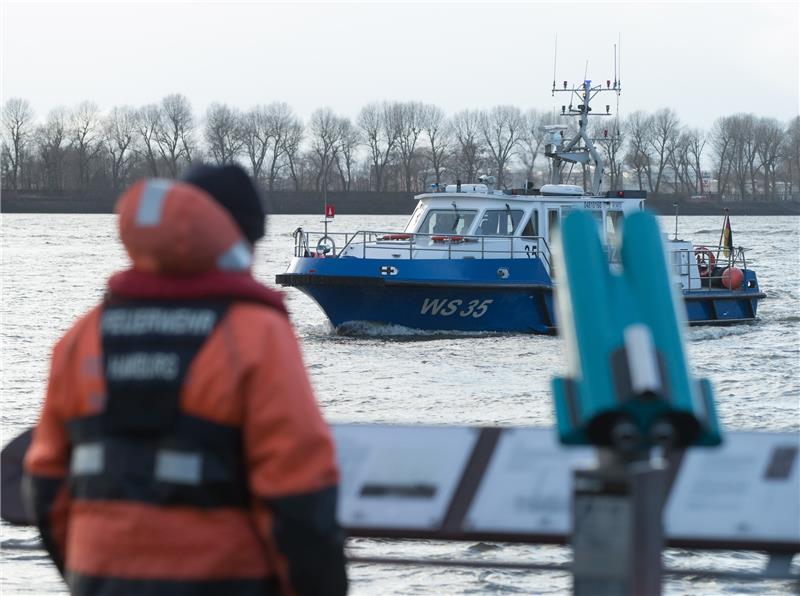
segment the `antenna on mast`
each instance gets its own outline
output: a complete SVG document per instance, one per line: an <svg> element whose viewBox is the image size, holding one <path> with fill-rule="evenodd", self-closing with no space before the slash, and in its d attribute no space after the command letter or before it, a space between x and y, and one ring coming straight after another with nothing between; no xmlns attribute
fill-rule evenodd
<svg viewBox="0 0 800 596"><path fill-rule="evenodd" d="M557 33L555 36L554 60L554 64L553 85L552 94L550 95L554 96L555 92L556 84L556 74L557 52Z"/></svg>
<svg viewBox="0 0 800 596"><path fill-rule="evenodd" d="M617 103L621 87L618 70L619 66L618 53L615 46L614 52L615 80L613 89L609 78L594 85L588 78L589 58L585 63L584 79L580 85L568 88L568 81L563 81L563 89L556 86L554 80L553 93L568 93L570 98L561 105L561 116L578 117L578 130L569 140L563 136L568 127L560 125L553 125L544 127L547 136L545 142L545 156L553 160L551 175L552 184L562 184L562 164L569 163L572 167L579 162L585 168L594 164L594 173L592 177L591 191L592 195L599 195L603 184L604 166L603 157L593 141L602 139L592 139L588 127L589 118L593 116L612 116L610 104L606 104L605 113L598 112L592 113L589 104L600 92L614 92L617 96ZM617 120L616 140L619 141L619 125ZM609 133L606 128L603 139L607 139ZM554 79L556 74L554 65Z"/></svg>
<svg viewBox="0 0 800 596"><path fill-rule="evenodd" d="M619 116L620 112L619 105L619 97L621 90L621 70L618 70L618 66L619 48L618 44L614 44L614 75L615 79L614 84L614 88L616 92L615 130L616 140L619 141L621 134L619 123ZM621 58L619 61L621 69ZM620 41L619 36L618 32L618 41Z"/></svg>
<svg viewBox="0 0 800 596"><path fill-rule="evenodd" d="M619 68L619 76L618 80L620 89L621 91L621 33L618 33L618 46Z"/></svg>

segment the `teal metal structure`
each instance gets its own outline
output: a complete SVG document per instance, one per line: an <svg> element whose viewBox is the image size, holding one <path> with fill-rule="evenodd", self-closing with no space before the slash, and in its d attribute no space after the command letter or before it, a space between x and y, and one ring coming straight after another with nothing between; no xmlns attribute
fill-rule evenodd
<svg viewBox="0 0 800 596"><path fill-rule="evenodd" d="M708 379L695 379L690 375L684 345L685 315L671 280L661 233L654 215L646 212L634 214L625 219L618 263L610 265L595 222L587 213L578 211L565 218L561 230L561 249L556 256L556 270L560 276L556 291L560 331L567 343L568 377L553 379L553 388L559 437L562 443L604 446L625 450L642 451L653 447L680 448L695 445L712 446L720 444L722 439L711 387Z"/></svg>

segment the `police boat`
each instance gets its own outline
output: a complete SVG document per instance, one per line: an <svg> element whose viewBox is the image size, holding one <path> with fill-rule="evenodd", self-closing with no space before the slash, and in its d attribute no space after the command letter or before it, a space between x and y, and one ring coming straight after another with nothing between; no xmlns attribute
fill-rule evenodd
<svg viewBox="0 0 800 596"><path fill-rule="evenodd" d="M578 106L561 107L565 116L578 116L578 130L568 139L566 126L546 126L545 156L553 161L551 182L538 189L494 190L490 176L475 184L453 184L415 196L417 204L403 231L364 230L335 234L328 229L330 211L326 210L323 232L294 231L294 255L285 273L276 276L277 284L298 289L316 301L338 332L356 332L366 323L428 331L554 333L557 325L552 291L560 278L551 253L561 220L574 210L586 211L595 221L612 265L616 261L624 217L645 208L646 192L635 190L602 190L603 160L587 130L590 100L601 91L620 92L619 83L593 86L589 80L576 87L552 90L574 93ZM697 246L676 236L666 242L674 283L681 288L689 324L726 324L755 320L759 300L766 296L760 291L755 271L747 267L744 249L732 247L730 223L726 216L719 246ZM594 167L590 193L580 186L561 183L566 164Z"/></svg>

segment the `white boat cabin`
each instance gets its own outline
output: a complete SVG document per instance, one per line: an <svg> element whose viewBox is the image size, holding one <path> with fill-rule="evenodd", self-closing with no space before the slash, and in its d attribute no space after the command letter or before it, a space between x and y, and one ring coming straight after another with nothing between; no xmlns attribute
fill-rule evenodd
<svg viewBox="0 0 800 596"><path fill-rule="evenodd" d="M425 193L416 196L418 203L402 233L363 232L353 235L340 253L340 257L409 259L439 259L526 258L541 257L549 272L553 240L561 219L573 210L586 210L595 217L604 242L612 250L617 245L621 222L626 215L642 209L644 201L641 193L628 191L609 193L616 196L587 196L579 187L568 185L545 185L535 194L507 194L502 191L491 191L484 184L447 185L445 192Z"/></svg>

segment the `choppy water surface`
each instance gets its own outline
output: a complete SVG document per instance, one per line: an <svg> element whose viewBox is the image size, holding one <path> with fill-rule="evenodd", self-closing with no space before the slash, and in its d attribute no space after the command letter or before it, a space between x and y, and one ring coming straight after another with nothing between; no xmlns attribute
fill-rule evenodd
<svg viewBox="0 0 800 596"><path fill-rule="evenodd" d="M299 292L290 288L286 297L319 401L329 421L548 426L554 422L549 386L551 376L563 373L564 352L559 338L521 335L449 336L384 336L386 330L373 330L371 335L350 338L334 335L319 307ZM106 277L127 265L127 259L116 239L115 219L110 215L4 215L2 225L2 445L35 421L43 394L51 345L81 313L102 297ZM800 217L737 217L733 221L734 242L749 247L748 264L755 269L768 299L760 304L758 323L728 327L693 328L688 331L689 350L696 373L710 377L715 387L720 415L726 428L795 431L800 428ZM356 565L350 567L353 594L566 593L571 585L568 574L508 571ZM65 592L56 572L39 548L34 530L2 525L2 594L56 594ZM349 547L353 554L518 560L562 562L569 558L565 548L354 540ZM319 216L282 216L270 218L268 237L258 246L256 276L269 284L287 266L292 246L291 232L299 225L311 230L319 228ZM791 589L785 582L742 583L695 578L667 580L666 593L782 593ZM749 553L705 554L671 551L667 555L668 566L720 566L730 570L755 570L764 564L764 556ZM678 235L695 242L717 245L722 217L681 217ZM338 231L400 229L405 224L404 216L338 216L334 225ZM673 232L673 218L661 218L664 229Z"/></svg>

